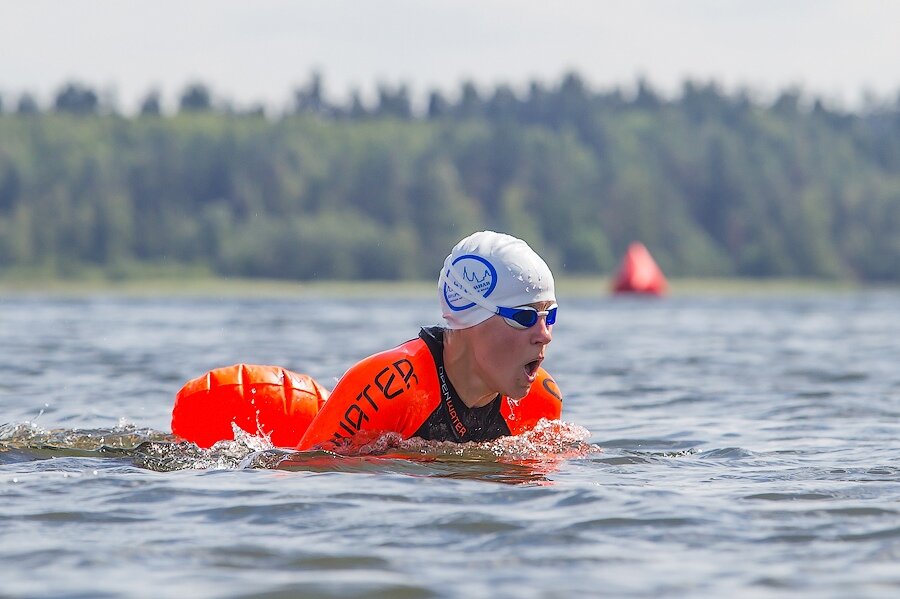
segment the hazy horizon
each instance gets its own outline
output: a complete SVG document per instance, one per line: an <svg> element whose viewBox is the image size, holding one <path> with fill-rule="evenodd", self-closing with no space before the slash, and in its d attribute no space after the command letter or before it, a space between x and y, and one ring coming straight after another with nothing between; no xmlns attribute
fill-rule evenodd
<svg viewBox="0 0 900 599"><path fill-rule="evenodd" d="M420 105L429 91L438 90L452 97L466 80L485 90L504 83L521 93L532 79L552 86L568 72L577 72L593 90L631 89L642 76L665 97L678 96L684 80L718 83L726 94L745 88L764 100L790 87L839 107L855 109L866 99L894 103L900 90L900 40L893 25L900 20L900 3L799 0L795 2L720 0L609 2L572 1L552 6L537 2L445 0L422 3L411 0L387 0L377 3L314 0L298 3L280 0L253 2L199 0L186 4L164 0L149 5L133 1L71 0L65 3L35 0L25 4L7 5L0 23L0 92L8 105L22 93L31 93L45 107L64 84L77 81L112 99L122 111L134 111L145 94L157 89L166 108L173 109L182 90L193 81L206 84L217 98L230 101L240 108L259 103L276 112L289 106L293 93L316 70L323 75L326 93L334 101L344 103L354 89L370 101L380 85L407 85L414 102Z"/></svg>

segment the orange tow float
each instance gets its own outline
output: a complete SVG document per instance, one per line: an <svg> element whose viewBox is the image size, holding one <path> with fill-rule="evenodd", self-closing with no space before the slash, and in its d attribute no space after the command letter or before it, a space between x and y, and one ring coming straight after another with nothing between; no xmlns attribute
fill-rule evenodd
<svg viewBox="0 0 900 599"><path fill-rule="evenodd" d="M233 438L232 422L248 433L255 435L264 434L269 435L273 444L280 447L292 447L297 445L310 423L329 396L329 392L311 377L274 366L239 364L212 370L186 383L176 396L172 414L172 433L207 449L220 440Z"/></svg>

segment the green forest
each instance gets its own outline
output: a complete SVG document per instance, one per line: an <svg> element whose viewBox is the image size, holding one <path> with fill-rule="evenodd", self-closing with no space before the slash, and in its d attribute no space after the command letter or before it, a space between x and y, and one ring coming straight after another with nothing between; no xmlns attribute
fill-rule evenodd
<svg viewBox="0 0 900 599"><path fill-rule="evenodd" d="M89 87L75 82L61 86L51 105L40 107L28 93L0 103L0 275L76 278L95 272L114 280L141 276L149 268L161 267L226 277L259 277L302 281L432 279L452 245L467 233L489 228L525 238L560 274L610 275L630 241L643 241L667 275L677 277L800 277L877 282L900 282L900 104L850 112L834 109L791 88L765 103L745 92L726 94L714 83L685 82L677 98L665 98L642 80L631 91L590 89L576 73L551 84L533 83L522 92L501 84L487 91L465 82L451 98L432 90L424 108L416 111L406 86L378 86L377 100L367 105L356 95L343 105L328 101L318 74L295 91L293 107L274 117L261 108L235 110L199 82L185 88L174 111L162 111L159 94L149 93L136 113L124 116Z"/></svg>

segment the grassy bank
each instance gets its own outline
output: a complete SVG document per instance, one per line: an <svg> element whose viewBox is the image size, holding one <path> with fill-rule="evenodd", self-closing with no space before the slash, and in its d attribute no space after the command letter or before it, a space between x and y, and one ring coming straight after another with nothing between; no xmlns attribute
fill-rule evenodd
<svg viewBox="0 0 900 599"><path fill-rule="evenodd" d="M22 295L77 296L107 295L147 297L292 297L317 296L344 297L431 297L435 292L435 283L431 281L319 281L305 282L259 279L217 278L201 272L191 277L181 273L176 276L161 276L111 281L103 278L89 278L69 279L15 276L0 277L0 296ZM865 287L854 282L802 279L719 279L670 279L670 296L711 295L792 294L854 291ZM557 292L560 297L602 297L610 294L610 280L605 277L562 277L557 278Z"/></svg>
<svg viewBox="0 0 900 599"><path fill-rule="evenodd" d="M0 278L0 295L29 295L76 296L105 295L148 297L265 297L338 296L399 296L406 297L425 296L433 290L433 284L422 282L384 282L326 281L304 282L262 279L245 279L199 277L195 278L153 278L119 281L97 280L21 280Z"/></svg>

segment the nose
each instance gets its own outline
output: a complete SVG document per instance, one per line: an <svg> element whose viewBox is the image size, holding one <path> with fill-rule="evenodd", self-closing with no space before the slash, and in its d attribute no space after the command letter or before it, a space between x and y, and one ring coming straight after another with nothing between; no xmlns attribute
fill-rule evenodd
<svg viewBox="0 0 900 599"><path fill-rule="evenodd" d="M531 328L534 332L533 342L536 344L547 345L552 341L552 325L547 325L546 316L540 316L537 323Z"/></svg>

